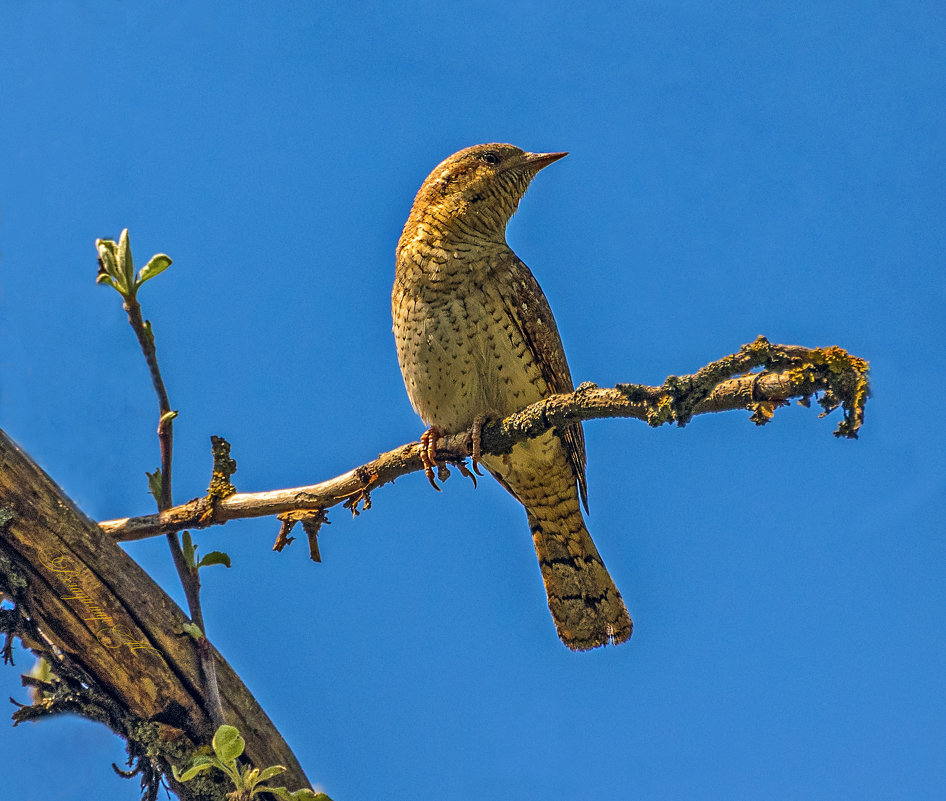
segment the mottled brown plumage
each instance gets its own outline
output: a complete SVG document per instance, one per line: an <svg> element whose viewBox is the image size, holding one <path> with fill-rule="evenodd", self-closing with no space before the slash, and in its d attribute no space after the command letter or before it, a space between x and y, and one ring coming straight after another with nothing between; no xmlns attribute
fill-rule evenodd
<svg viewBox="0 0 946 801"><path fill-rule="evenodd" d="M533 275L506 244L505 228L536 172L566 154L532 154L508 144L486 144L462 150L439 164L421 186L398 245L392 309L399 362L411 402L426 424L448 434L469 430L478 418L499 419L551 394L572 391L573 385L560 337L547 300ZM507 457L482 456L482 464L525 506L555 625L564 644L579 651L628 639L632 626L627 610L584 525L578 498L587 505L584 438L580 424L517 445Z"/></svg>

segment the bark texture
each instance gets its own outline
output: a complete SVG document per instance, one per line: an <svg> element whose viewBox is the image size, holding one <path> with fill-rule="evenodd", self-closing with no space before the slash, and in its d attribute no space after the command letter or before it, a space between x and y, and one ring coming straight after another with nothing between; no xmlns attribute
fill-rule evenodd
<svg viewBox="0 0 946 801"><path fill-rule="evenodd" d="M194 641L183 630L187 617L173 601L99 526L82 513L44 472L0 430L0 582L4 593L15 601L23 619L19 629L33 632L27 641L93 678L97 687L126 717L123 736L142 723L157 724L167 755L182 752L182 741L208 744L214 732L201 697L200 669ZM247 756L256 766L287 765L286 784L291 787L310 786L300 765L268 717L224 659L214 651L226 721L238 727L247 742ZM58 711L49 698L45 700L50 712ZM20 710L20 720L40 714L25 714Z"/></svg>

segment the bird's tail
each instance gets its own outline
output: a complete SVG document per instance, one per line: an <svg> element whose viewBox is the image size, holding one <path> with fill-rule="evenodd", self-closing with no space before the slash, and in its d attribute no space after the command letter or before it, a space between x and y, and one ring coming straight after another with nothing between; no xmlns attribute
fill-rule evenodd
<svg viewBox="0 0 946 801"><path fill-rule="evenodd" d="M556 498L546 495L543 503L530 498L526 505L528 519L548 599L548 604L560 638L570 649L583 651L599 646L624 642L631 636L632 622L621 596L605 566L584 523L578 503L577 493L573 490Z"/></svg>
<svg viewBox="0 0 946 801"><path fill-rule="evenodd" d="M548 599L548 604L559 636L567 647L581 651L604 645L624 642L631 636L632 622L621 596L606 568L585 526L580 507L575 472L568 458L562 440L550 431L542 437L516 445L511 454L505 457L485 456L483 462L491 472L525 507Z"/></svg>

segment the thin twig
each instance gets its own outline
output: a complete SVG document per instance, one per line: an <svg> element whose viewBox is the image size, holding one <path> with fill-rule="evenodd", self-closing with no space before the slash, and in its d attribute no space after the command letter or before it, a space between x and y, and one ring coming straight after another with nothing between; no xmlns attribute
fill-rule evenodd
<svg viewBox="0 0 946 801"><path fill-rule="evenodd" d="M123 307L127 314L129 322L137 338L149 369L154 389L159 401L159 423L157 429L161 457L160 476L160 492L157 499L160 514L173 506L172 491L173 414L158 363L153 334L149 323L144 322L138 300L133 295L124 297ZM192 621L202 633L196 644L204 678L207 697L208 713L215 728L225 724L212 649L206 633L199 596L200 588L198 570L187 565L176 530L164 532L184 591Z"/></svg>

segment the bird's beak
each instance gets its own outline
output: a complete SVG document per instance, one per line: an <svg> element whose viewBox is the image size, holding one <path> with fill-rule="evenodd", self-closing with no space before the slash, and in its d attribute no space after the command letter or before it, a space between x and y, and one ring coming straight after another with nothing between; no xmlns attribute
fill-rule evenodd
<svg viewBox="0 0 946 801"><path fill-rule="evenodd" d="M568 152L538 153L534 153L528 152L523 154L522 158L515 166L521 168L525 168L533 172L537 172L552 163L568 155Z"/></svg>

